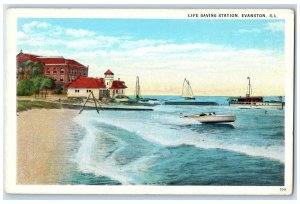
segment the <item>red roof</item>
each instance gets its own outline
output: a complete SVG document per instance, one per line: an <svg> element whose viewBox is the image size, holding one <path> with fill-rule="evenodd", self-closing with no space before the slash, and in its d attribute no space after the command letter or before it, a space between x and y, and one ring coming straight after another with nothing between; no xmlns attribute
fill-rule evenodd
<svg viewBox="0 0 300 204"><path fill-rule="evenodd" d="M124 82L125 81L113 81L112 85L111 85L110 89L123 89L127 88L127 87Z"/></svg>
<svg viewBox="0 0 300 204"><path fill-rule="evenodd" d="M66 63L70 65L81 66L85 66L76 61L71 59L67 59L66 62Z"/></svg>
<svg viewBox="0 0 300 204"><path fill-rule="evenodd" d="M98 79L97 78L85 77L81 77L72 82L68 85L68 88L106 88L105 84L104 83L102 78Z"/></svg>
<svg viewBox="0 0 300 204"><path fill-rule="evenodd" d="M18 63L22 63L28 60L29 60L33 62L40 62L44 64L63 64L77 66L81 67L85 67L85 66L76 61L72 59L66 59L63 57L45 57L31 54L23 53L22 52L17 55L17 61Z"/></svg>
<svg viewBox="0 0 300 204"><path fill-rule="evenodd" d="M38 55L34 55L25 53L19 53L17 56L17 60L20 64L21 63L28 61L28 60L33 61L37 61L37 57L39 57Z"/></svg>
<svg viewBox="0 0 300 204"><path fill-rule="evenodd" d="M47 64L66 64L65 60L64 58L56 57L38 57L37 60L42 63Z"/></svg>
<svg viewBox="0 0 300 204"><path fill-rule="evenodd" d="M103 74L108 75L114 75L114 73L110 70L109 69Z"/></svg>

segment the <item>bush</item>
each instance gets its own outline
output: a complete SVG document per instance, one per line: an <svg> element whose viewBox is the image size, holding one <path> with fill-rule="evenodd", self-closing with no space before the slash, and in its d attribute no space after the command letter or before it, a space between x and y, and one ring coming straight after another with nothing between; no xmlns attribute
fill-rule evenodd
<svg viewBox="0 0 300 204"><path fill-rule="evenodd" d="M23 79L25 80L20 80L17 85L17 95L20 96L29 96L33 94L34 92L34 85L32 81L28 79Z"/></svg>
<svg viewBox="0 0 300 204"><path fill-rule="evenodd" d="M54 91L55 94L62 94L63 88L60 86L59 86L55 88Z"/></svg>

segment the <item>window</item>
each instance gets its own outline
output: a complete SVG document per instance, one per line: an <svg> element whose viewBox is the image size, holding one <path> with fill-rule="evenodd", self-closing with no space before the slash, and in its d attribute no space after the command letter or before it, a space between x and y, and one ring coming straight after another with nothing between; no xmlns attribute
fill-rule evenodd
<svg viewBox="0 0 300 204"><path fill-rule="evenodd" d="M63 76L60 76L60 81L64 82L62 81L64 81Z"/></svg>
<svg viewBox="0 0 300 204"><path fill-rule="evenodd" d="M50 74L50 70L51 69L47 68L47 74Z"/></svg>
<svg viewBox="0 0 300 204"><path fill-rule="evenodd" d="M60 68L60 73L63 74L64 74L64 69L62 68Z"/></svg>
<svg viewBox="0 0 300 204"><path fill-rule="evenodd" d="M53 69L53 74L56 74L57 72L56 68Z"/></svg>
<svg viewBox="0 0 300 204"><path fill-rule="evenodd" d="M77 90L74 91L78 93L79 93L79 92L78 88Z"/></svg>

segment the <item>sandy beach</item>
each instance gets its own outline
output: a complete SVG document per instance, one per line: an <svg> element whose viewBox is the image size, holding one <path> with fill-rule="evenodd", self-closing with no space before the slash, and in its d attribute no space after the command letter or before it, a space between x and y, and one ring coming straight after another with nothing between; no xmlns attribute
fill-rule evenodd
<svg viewBox="0 0 300 204"><path fill-rule="evenodd" d="M17 184L57 184L60 177L62 167L65 162L65 145L64 141L69 141L68 135L69 129L72 124L72 119L78 112L78 111L66 109L34 109L32 110L20 112L17 118L18 131L17 134Z"/></svg>

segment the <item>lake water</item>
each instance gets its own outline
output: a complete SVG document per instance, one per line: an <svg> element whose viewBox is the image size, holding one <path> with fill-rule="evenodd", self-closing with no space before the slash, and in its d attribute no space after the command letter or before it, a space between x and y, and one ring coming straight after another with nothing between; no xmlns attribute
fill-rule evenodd
<svg viewBox="0 0 300 204"><path fill-rule="evenodd" d="M284 185L284 110L272 109L242 109L228 106L228 97L197 97L196 101L214 101L220 104L219 106L184 106L160 105L152 107L155 111L100 111L100 115L91 110L86 110L74 118L75 124L70 133L74 139L67 145L68 151L68 168L63 173L60 184L79 184L102 185L107 184L116 185L120 184L145 185L250 185L270 186ZM202 124L190 119L180 118L180 113L187 114L193 114L203 112L216 112L216 114L231 114L236 116L236 121L231 124ZM161 101L182 100L177 96L151 96ZM279 100L275 97L269 97L268 100Z"/></svg>

